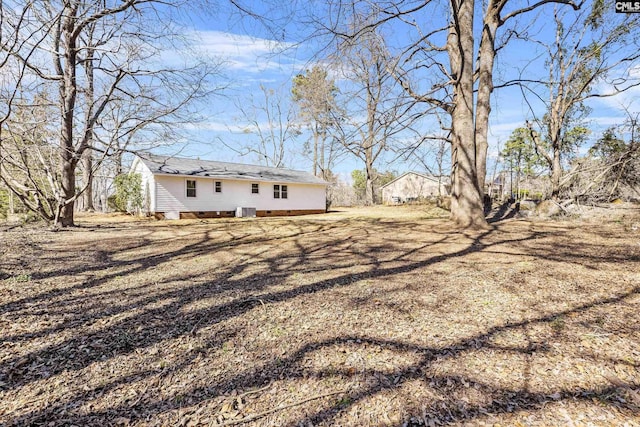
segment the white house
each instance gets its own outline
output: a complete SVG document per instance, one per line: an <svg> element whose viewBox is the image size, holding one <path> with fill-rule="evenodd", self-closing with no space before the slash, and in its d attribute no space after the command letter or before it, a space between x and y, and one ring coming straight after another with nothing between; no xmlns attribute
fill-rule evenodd
<svg viewBox="0 0 640 427"><path fill-rule="evenodd" d="M445 196L449 194L449 178L422 174L415 172L407 172L381 187L383 204L396 204L409 202L441 196Z"/></svg>
<svg viewBox="0 0 640 427"><path fill-rule="evenodd" d="M160 219L231 217L232 216L273 216L310 214L326 212L326 188L328 183L307 172L279 168L174 157L160 156L147 153L140 153L133 162L131 172L141 174L142 182L144 210Z"/></svg>

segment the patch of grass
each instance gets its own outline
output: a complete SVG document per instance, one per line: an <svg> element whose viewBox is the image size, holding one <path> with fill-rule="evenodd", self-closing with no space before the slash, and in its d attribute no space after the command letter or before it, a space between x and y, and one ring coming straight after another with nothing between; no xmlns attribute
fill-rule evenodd
<svg viewBox="0 0 640 427"><path fill-rule="evenodd" d="M235 346L234 346L233 342L229 341L226 341L222 344L221 349L223 353L228 353L232 352Z"/></svg>
<svg viewBox="0 0 640 427"><path fill-rule="evenodd" d="M537 271L535 266L532 262L528 261L521 261L516 264L517 267L519 272L525 273L529 273Z"/></svg>
<svg viewBox="0 0 640 427"><path fill-rule="evenodd" d="M273 336L276 337L282 337L286 332L287 331L279 326L274 326L271 331Z"/></svg>
<svg viewBox="0 0 640 427"><path fill-rule="evenodd" d="M349 406L353 403L353 399L349 396L344 396L340 399L339 399L336 405L344 408Z"/></svg>
<svg viewBox="0 0 640 427"><path fill-rule="evenodd" d="M20 274L13 277L13 281L17 283L24 283L29 282L33 279L32 278L30 274Z"/></svg>
<svg viewBox="0 0 640 427"><path fill-rule="evenodd" d="M553 318L553 319L550 323L550 325L553 331L557 333L561 332L565 328L566 324L566 322L563 316L558 316Z"/></svg>

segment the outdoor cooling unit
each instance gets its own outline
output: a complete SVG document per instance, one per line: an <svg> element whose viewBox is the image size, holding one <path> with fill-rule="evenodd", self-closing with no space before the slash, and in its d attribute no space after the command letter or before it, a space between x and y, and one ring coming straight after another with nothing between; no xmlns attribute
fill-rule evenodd
<svg viewBox="0 0 640 427"><path fill-rule="evenodd" d="M256 208L252 207L237 207L236 212L236 217L256 217Z"/></svg>

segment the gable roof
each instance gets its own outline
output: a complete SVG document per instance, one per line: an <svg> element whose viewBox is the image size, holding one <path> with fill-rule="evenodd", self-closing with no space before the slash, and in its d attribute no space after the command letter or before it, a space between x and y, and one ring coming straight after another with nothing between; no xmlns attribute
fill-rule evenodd
<svg viewBox="0 0 640 427"><path fill-rule="evenodd" d="M425 179L430 180L437 183L438 181L438 177L433 175L428 175L412 171L404 173L391 181L381 186L380 188L384 188L392 184L408 175L416 175ZM449 183L449 176L442 176L440 182L445 185Z"/></svg>
<svg viewBox="0 0 640 427"><path fill-rule="evenodd" d="M202 177L223 179L240 180L298 183L324 185L328 185L327 182L307 172L289 169L225 162L156 155L150 153L142 152L137 154L144 165L155 175L169 175Z"/></svg>

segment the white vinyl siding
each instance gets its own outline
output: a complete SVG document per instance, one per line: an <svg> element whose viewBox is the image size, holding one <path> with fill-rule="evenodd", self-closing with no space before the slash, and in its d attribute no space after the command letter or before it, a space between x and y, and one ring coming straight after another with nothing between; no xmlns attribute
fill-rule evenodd
<svg viewBox="0 0 640 427"><path fill-rule="evenodd" d="M252 193L253 183L249 181L231 180L220 180L224 189L224 197L203 196L214 192L216 178L195 178L197 191L197 197L186 197L186 186L184 177L164 175L156 175L156 212L164 212L233 211L238 207L253 207L259 210L324 210L326 206L326 185L308 184L286 184L287 199L273 199L273 193L267 191L256 194ZM260 185L271 187L272 183L264 182Z"/></svg>

